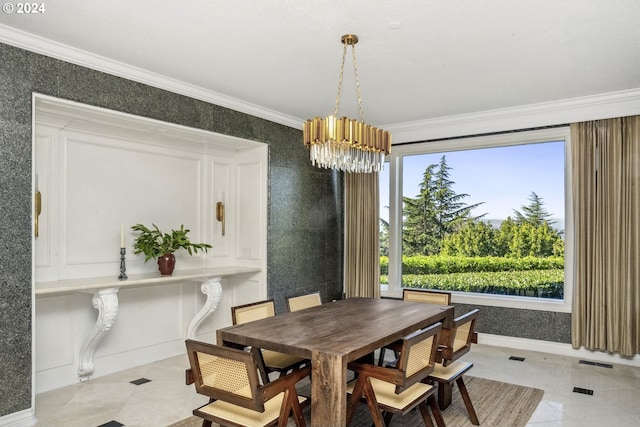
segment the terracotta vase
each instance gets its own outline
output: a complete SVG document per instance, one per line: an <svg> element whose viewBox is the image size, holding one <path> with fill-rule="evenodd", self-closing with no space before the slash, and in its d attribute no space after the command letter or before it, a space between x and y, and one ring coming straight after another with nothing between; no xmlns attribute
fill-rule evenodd
<svg viewBox="0 0 640 427"><path fill-rule="evenodd" d="M175 265L176 260L174 254L165 254L161 256L157 259L159 270L162 275L172 275Z"/></svg>

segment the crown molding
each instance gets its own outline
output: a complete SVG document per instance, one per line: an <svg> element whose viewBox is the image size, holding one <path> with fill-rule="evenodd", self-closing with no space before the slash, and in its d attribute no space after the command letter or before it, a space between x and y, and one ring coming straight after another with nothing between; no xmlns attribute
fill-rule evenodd
<svg viewBox="0 0 640 427"><path fill-rule="evenodd" d="M393 134L394 144L522 129L615 117L619 117L640 114L640 88L629 90L492 110L380 126ZM288 115L196 86L143 69L135 67L59 43L0 24L0 42L71 63L197 99L297 129L301 129L302 119Z"/></svg>
<svg viewBox="0 0 640 427"><path fill-rule="evenodd" d="M626 116L640 114L640 88L629 90L520 106L437 118L382 126L393 134L394 144L482 134L564 124L583 121Z"/></svg>
<svg viewBox="0 0 640 427"><path fill-rule="evenodd" d="M85 51L0 24L0 42L57 59L162 89L227 108L294 128L301 128L303 121L297 118L225 95L158 74L151 71L136 67Z"/></svg>

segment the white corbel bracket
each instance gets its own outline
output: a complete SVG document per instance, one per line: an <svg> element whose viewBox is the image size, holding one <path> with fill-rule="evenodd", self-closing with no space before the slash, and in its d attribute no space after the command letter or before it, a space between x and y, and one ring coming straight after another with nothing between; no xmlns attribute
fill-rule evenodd
<svg viewBox="0 0 640 427"><path fill-rule="evenodd" d="M104 336L111 328L115 321L118 310L118 300L117 295L119 288L117 287L100 289L94 294L92 302L93 307L98 310L98 316L92 332L85 340L82 346L79 357L79 365L78 374L81 381L86 381L93 374L95 366L93 360L95 350Z"/></svg>
<svg viewBox="0 0 640 427"><path fill-rule="evenodd" d="M190 323L187 332L187 338L192 339L196 338L198 328L201 324L212 312L216 310L221 298L222 290L221 284L222 276L214 276L216 277L211 277L201 284L201 292L206 295L207 298L203 306L196 314Z"/></svg>

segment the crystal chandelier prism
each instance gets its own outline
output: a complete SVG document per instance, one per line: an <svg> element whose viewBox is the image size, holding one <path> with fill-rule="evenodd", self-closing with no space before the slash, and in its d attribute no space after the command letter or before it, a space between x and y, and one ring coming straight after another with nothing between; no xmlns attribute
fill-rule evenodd
<svg viewBox="0 0 640 427"><path fill-rule="evenodd" d="M355 46L358 42L358 36L350 34L342 36L341 41L344 46L335 107L333 115L305 120L303 127L303 139L310 152L310 160L314 166L354 173L363 173L378 172L382 170L385 156L390 153L391 145L391 133L367 124L363 121L363 110L357 68ZM348 45L352 47L352 53L356 84L356 88L360 114L360 120L343 117L338 118L338 114L346 54Z"/></svg>

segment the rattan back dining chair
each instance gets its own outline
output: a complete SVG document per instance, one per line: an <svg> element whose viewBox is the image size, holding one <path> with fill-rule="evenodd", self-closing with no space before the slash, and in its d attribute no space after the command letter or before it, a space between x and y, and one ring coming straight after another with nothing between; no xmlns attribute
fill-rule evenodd
<svg viewBox="0 0 640 427"><path fill-rule="evenodd" d="M403 288L403 301L445 305L451 305L451 292L417 289ZM398 343L394 343L394 345L390 347L382 347L379 354L378 363L379 366L383 366L387 348L394 350L394 360L397 360L398 356L398 351L392 347L398 347Z"/></svg>
<svg viewBox="0 0 640 427"><path fill-rule="evenodd" d="M270 372L278 372L281 377L288 372L308 364L308 360L301 358L270 350L262 349L260 352L263 362L264 369L260 370L264 382L268 382ZM273 299L269 299L252 303L231 307L233 325L242 324L267 318L276 315L274 301Z"/></svg>
<svg viewBox="0 0 640 427"><path fill-rule="evenodd" d="M472 363L463 361L459 358L470 350L475 332L475 327L479 312L478 308L454 319L451 329L443 329L438 350L438 361L433 372L428 377L430 381L438 382L438 401L443 405L448 406L451 400L451 393L454 383L457 385L471 421L475 426L480 424L464 381L463 376L473 367Z"/></svg>
<svg viewBox="0 0 640 427"><path fill-rule="evenodd" d="M276 315L274 300L271 299L260 301L231 307L232 317L232 321L234 325L247 323L253 321L271 317Z"/></svg>
<svg viewBox="0 0 640 427"><path fill-rule="evenodd" d="M434 304L447 305L451 304L451 292L429 290L421 289L411 289L403 288L403 301L421 302Z"/></svg>
<svg viewBox="0 0 640 427"><path fill-rule="evenodd" d="M297 311L308 308L320 305L322 304L320 292L314 292L307 294L303 295L286 297L285 299L288 311L291 312Z"/></svg>
<svg viewBox="0 0 640 427"><path fill-rule="evenodd" d="M246 426L260 427L275 426L286 426L289 418L292 414L297 427L306 427L302 409L310 400L297 394L295 384L310 374L310 368L298 370L265 384L261 383L258 376L259 354L256 349L248 351L215 345L194 340L185 340L190 367L187 371L187 384L195 383L196 393L209 397L209 403L193 410L193 414L203 419L203 427L211 427L213 423L231 427Z"/></svg>
<svg viewBox="0 0 640 427"><path fill-rule="evenodd" d="M395 367L383 367L366 363L352 362L347 367L356 373L356 379L348 384L347 391L350 395L348 399L347 416L347 426L351 422L359 402L363 400L368 404L375 427L383 427L388 425L394 413L404 415L417 406L421 413L424 424L428 427L434 427L429 412L429 406L438 426L443 427L444 423L438 404L435 398L436 387L423 382L434 369L440 331L442 327L441 322L424 329L416 332L402 339L399 361Z"/></svg>

